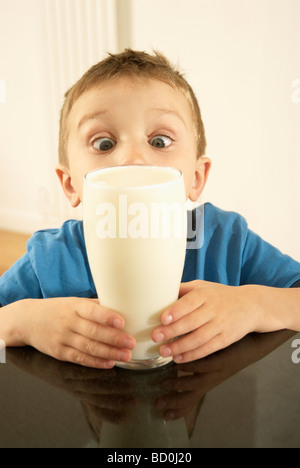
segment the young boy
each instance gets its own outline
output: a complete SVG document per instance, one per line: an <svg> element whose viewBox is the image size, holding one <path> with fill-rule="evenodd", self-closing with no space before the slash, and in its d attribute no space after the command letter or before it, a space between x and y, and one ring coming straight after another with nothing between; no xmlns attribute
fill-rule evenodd
<svg viewBox="0 0 300 468"><path fill-rule="evenodd" d="M82 202L83 176L93 169L129 164L149 164L174 167L183 171L187 197L196 202L205 186L211 163L205 155L205 134L198 104L193 91L184 78L161 54L151 55L126 49L122 54L111 55L88 71L66 95L60 122L59 165L56 170L63 189L72 206L76 207ZM236 214L220 210L210 204L205 204L204 246L187 250L186 259L179 299L162 313L161 324L153 333L152 338L158 343L178 338L170 343L160 345L161 356L173 356L175 362L186 362L198 359L227 346L253 331L268 332L287 328L300 331L300 290L291 287L300 285L300 264L276 250L249 230L244 219ZM37 232L28 243L28 253L0 278L0 338L9 346L30 345L56 358L92 367L111 368L116 361L129 361L135 345L135 338L123 332L124 320L116 311L108 310L99 304L87 259L81 221L68 221L59 229Z"/></svg>

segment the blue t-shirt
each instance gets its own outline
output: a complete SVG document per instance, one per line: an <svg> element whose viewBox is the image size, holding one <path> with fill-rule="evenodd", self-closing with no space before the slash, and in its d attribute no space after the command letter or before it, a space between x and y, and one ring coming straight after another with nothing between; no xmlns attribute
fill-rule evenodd
<svg viewBox="0 0 300 468"><path fill-rule="evenodd" d="M300 264L263 240L249 229L244 218L233 212L226 212L208 203L196 209L193 217L195 224L192 229L193 233L187 245L186 258L182 280L186 282L198 279L236 286L247 284L256 284L284 288L290 287L300 279ZM96 297L96 292L87 257L83 231L83 222L71 220L63 224L62 228L39 231L27 242L27 253L0 278L0 304L4 306L15 301L27 298L78 297Z"/></svg>

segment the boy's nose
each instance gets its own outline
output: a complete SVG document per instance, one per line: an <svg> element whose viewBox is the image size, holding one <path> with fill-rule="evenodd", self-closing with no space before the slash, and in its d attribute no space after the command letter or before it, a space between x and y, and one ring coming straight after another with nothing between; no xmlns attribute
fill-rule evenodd
<svg viewBox="0 0 300 468"><path fill-rule="evenodd" d="M120 155L120 165L124 165L143 164L147 164L149 163L147 157L147 156L144 151L139 150L136 148L130 148Z"/></svg>

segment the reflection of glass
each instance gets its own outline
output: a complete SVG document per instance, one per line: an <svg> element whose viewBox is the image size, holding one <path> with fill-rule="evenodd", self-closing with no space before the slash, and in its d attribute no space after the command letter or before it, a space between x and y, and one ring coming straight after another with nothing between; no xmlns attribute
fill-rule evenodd
<svg viewBox="0 0 300 468"><path fill-rule="evenodd" d="M151 340L151 333L160 323L160 316L163 310L177 299L184 265L186 246L186 228L185 189L182 173L174 168L153 166L134 165L108 168L92 172L85 177L83 202L84 208L84 232L90 266L101 304L122 314L126 322L125 331L134 336L138 343L133 352L132 360L129 364L119 363L121 367L138 369L159 367L168 363L172 359L159 357L158 346Z"/></svg>
<svg viewBox="0 0 300 468"><path fill-rule="evenodd" d="M133 410L130 414L130 419L127 423L115 424L105 421L102 425L100 444L100 448L187 448L190 446L184 417L174 421L165 421L160 413L148 403L140 403L138 408Z"/></svg>
<svg viewBox="0 0 300 468"><path fill-rule="evenodd" d="M129 373L119 374L119 383L123 381L127 388L131 388L130 393L136 397L136 405L128 411L126 419L117 423L106 420L102 424L100 444L100 448L187 448L190 446L189 441L189 437L185 420L183 416L175 420L165 420L162 411L157 408L156 401L165 394L161 387L161 383L166 379L177 379L177 373L173 368L163 373L137 374Z"/></svg>

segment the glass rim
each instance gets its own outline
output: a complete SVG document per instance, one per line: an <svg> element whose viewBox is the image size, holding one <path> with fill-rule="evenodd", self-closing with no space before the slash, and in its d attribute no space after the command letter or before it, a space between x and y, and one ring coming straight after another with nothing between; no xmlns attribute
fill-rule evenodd
<svg viewBox="0 0 300 468"><path fill-rule="evenodd" d="M97 173L109 171L115 171L125 169L134 168L141 169L139 168L156 169L163 170L167 172L171 171L178 174L178 177L167 181L150 184L145 185L145 184L130 186L129 187L125 185L115 186L109 184L105 185L105 189L120 190L133 190L152 187L156 187L168 184L171 184L183 178L183 174L181 170L177 168L169 166L162 166L147 164L126 164L128 165L112 166L106 167L93 170L85 174L84 180L91 185L98 186L99 184L88 179Z"/></svg>

